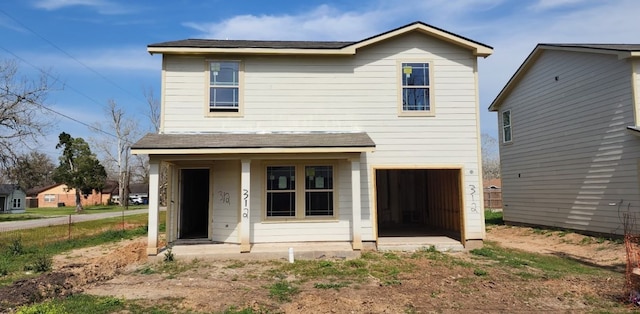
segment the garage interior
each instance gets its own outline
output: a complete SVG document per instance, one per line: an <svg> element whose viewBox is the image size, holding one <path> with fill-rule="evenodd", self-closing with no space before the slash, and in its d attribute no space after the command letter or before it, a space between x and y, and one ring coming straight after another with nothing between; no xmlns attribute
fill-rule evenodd
<svg viewBox="0 0 640 314"><path fill-rule="evenodd" d="M462 206L461 185L461 171L457 169L376 169L376 199L379 237L409 237L446 236L461 241L461 210Z"/></svg>

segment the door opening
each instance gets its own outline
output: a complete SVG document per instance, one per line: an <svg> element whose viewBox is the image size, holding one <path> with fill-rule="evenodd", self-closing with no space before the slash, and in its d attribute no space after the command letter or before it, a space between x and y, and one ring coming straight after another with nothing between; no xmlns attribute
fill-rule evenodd
<svg viewBox="0 0 640 314"><path fill-rule="evenodd" d="M459 169L377 169L376 174L376 202L379 237L398 237L445 236L460 240L461 236L462 214L462 193Z"/></svg>
<svg viewBox="0 0 640 314"><path fill-rule="evenodd" d="M209 169L181 169L180 223L179 239L191 239L208 238L209 212Z"/></svg>

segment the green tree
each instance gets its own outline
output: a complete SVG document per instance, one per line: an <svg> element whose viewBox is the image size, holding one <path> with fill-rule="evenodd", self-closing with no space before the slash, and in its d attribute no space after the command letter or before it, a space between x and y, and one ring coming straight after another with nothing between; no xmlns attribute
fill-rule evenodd
<svg viewBox="0 0 640 314"><path fill-rule="evenodd" d="M81 138L74 138L63 131L59 136L59 142L55 148L63 148L59 166L55 169L53 178L57 182L66 184L69 189L75 189L76 193L76 212L83 211L81 200L81 195L87 197L94 190L99 190L103 188L107 176L105 168L101 165L96 156L91 151L88 143Z"/></svg>
<svg viewBox="0 0 640 314"><path fill-rule="evenodd" d="M17 156L16 160L13 165L10 166L7 172L9 178L12 182L16 183L25 191L33 188L46 186L54 183L52 176L54 170L56 166L49 156L40 152L35 151Z"/></svg>

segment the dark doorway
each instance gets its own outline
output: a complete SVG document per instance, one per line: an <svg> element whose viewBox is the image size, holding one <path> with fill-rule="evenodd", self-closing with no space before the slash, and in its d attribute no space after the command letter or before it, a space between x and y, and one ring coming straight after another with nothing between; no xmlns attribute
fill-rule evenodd
<svg viewBox="0 0 640 314"><path fill-rule="evenodd" d="M187 239L208 238L209 210L209 169L181 169L181 186L180 209L180 231L179 235L181 239Z"/></svg>
<svg viewBox="0 0 640 314"><path fill-rule="evenodd" d="M443 235L459 239L461 235L461 228L462 192L460 184L460 169L377 169L376 174L376 203L378 223L378 237L407 237Z"/></svg>

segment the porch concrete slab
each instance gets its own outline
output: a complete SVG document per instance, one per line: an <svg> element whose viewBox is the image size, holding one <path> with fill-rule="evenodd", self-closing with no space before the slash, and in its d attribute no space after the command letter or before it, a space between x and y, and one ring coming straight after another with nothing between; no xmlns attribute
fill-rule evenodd
<svg viewBox="0 0 640 314"><path fill-rule="evenodd" d="M444 236L429 236L425 237L382 237L378 238L377 250L382 251L406 251L411 252L430 248L432 245L437 251L446 252L456 252L464 250L464 246L460 241Z"/></svg>
<svg viewBox="0 0 640 314"><path fill-rule="evenodd" d="M220 244L216 243L204 244L181 244L172 246L171 251L177 259L184 258L191 259L195 258L204 259L215 259L219 260L228 259L265 260L289 259L289 248L293 248L294 259L304 259L304 260L329 258L330 259L352 259L360 257L360 251L354 251L350 242L317 242L297 243L260 243L252 244L250 253L240 253L240 245L236 244ZM165 250L155 257L149 257L155 260L164 258Z"/></svg>

